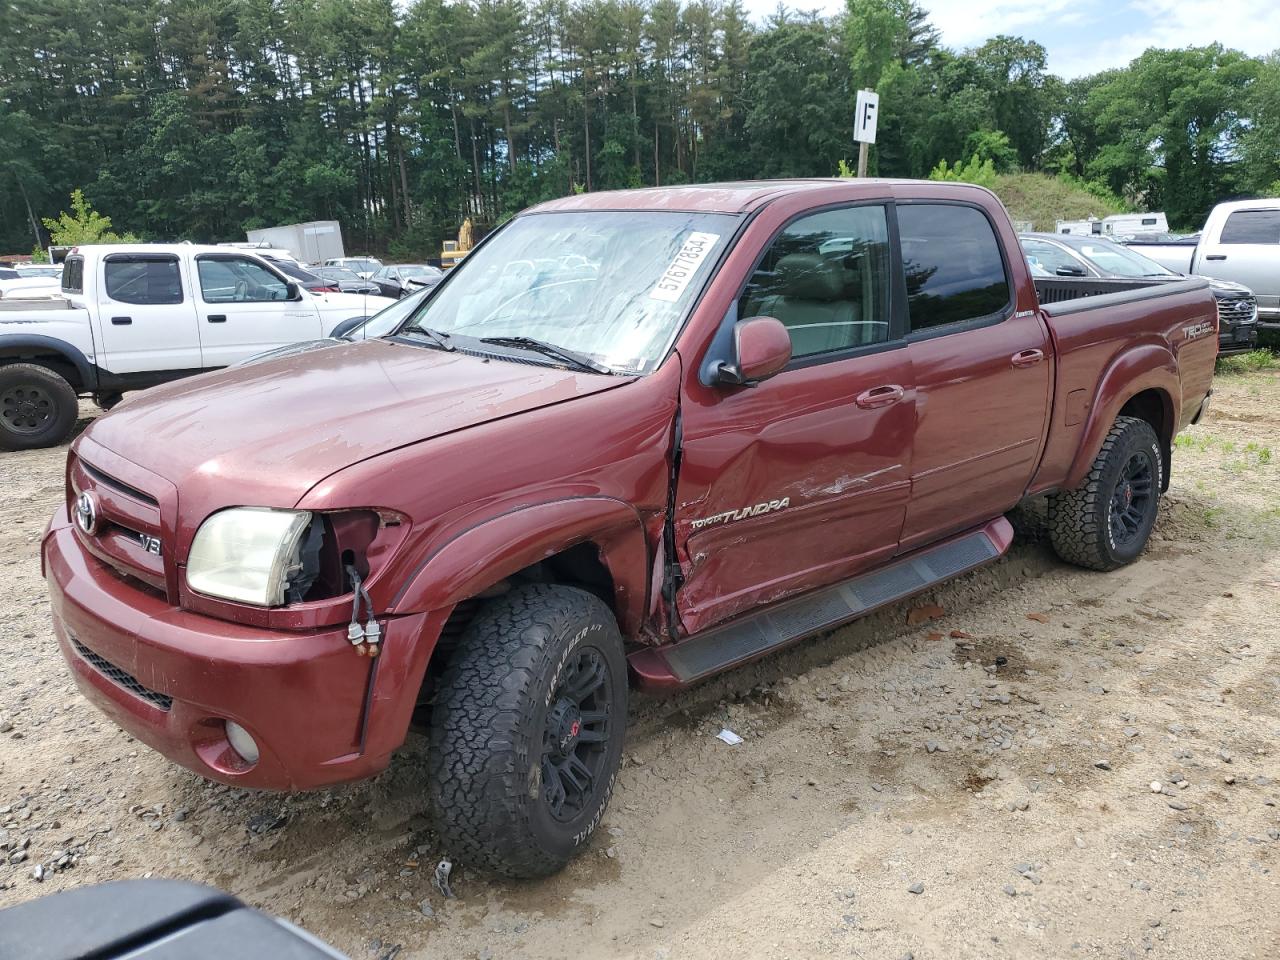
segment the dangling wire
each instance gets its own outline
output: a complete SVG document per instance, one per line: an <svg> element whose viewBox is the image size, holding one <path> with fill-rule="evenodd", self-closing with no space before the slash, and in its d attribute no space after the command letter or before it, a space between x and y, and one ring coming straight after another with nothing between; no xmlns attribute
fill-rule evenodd
<svg viewBox="0 0 1280 960"><path fill-rule="evenodd" d="M353 594L353 606L351 618L348 628L348 638L360 655L377 656L382 629L376 620L373 602L355 566L349 563L345 568L352 584ZM360 625L362 600L365 608L365 624Z"/></svg>

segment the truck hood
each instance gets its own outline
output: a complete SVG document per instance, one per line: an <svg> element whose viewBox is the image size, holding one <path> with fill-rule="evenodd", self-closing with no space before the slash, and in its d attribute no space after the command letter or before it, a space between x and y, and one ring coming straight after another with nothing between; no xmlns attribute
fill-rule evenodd
<svg viewBox="0 0 1280 960"><path fill-rule="evenodd" d="M293 505L318 481L347 466L388 451L466 428L628 384L634 378L581 373L526 363L491 360L381 339L304 352L243 367L229 368L132 395L89 427L85 435L97 444L182 488L188 481L224 484L228 503L260 503L273 506Z"/></svg>
<svg viewBox="0 0 1280 960"><path fill-rule="evenodd" d="M310 295L320 309L326 312L343 312L343 316L372 315L397 302L395 299L379 295L371 294L341 293L311 293Z"/></svg>

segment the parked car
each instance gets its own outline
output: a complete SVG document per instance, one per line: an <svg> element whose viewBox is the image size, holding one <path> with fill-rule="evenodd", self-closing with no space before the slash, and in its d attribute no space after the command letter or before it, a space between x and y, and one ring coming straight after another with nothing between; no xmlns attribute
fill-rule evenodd
<svg viewBox="0 0 1280 960"><path fill-rule="evenodd" d="M337 325L327 337L301 341L271 349L242 360L238 365L251 364L319 349L392 334L420 304L430 292L430 287L401 298L371 317L365 318L354 317Z"/></svg>
<svg viewBox="0 0 1280 960"><path fill-rule="evenodd" d="M1033 278L1005 210L990 191L961 184L860 179L704 185L570 196L515 216L477 247L390 336L280 357L144 392L91 423L70 449L66 494L41 542L55 634L78 688L133 737L205 777L244 788L303 789L372 776L386 767L416 718L430 733L425 796L455 859L511 877L550 874L586 848L610 801L623 751L629 687L680 688L901 599L1003 555L1013 536L1005 513L1029 495L1047 494L1050 540L1062 559L1093 570L1115 570L1144 551L1168 480L1174 436L1203 412L1216 357L1214 300L1204 280L1191 279L1083 298L1073 279ZM539 258L564 265L564 278L509 266ZM1041 305L1056 287L1075 299Z"/></svg>
<svg viewBox="0 0 1280 960"><path fill-rule="evenodd" d="M1259 328L1280 331L1280 197L1227 202L1214 206L1195 244L1184 240L1160 243L1135 242L1129 247L1150 257L1176 272L1201 275L1239 283L1248 287L1257 298Z"/></svg>
<svg viewBox="0 0 1280 960"><path fill-rule="evenodd" d="M384 266L372 275L372 281L377 284L383 296L398 298L421 288L433 286L443 278L445 272L440 269L426 264L402 264Z"/></svg>
<svg viewBox="0 0 1280 960"><path fill-rule="evenodd" d="M369 279L376 271L382 267L382 263L378 258L365 256L366 257L343 257L326 259L322 265L327 266L347 267L363 279Z"/></svg>
<svg viewBox="0 0 1280 960"><path fill-rule="evenodd" d="M20 276L29 277L60 277L63 269L62 264L37 263L21 263L14 266Z"/></svg>
<svg viewBox="0 0 1280 960"><path fill-rule="evenodd" d="M25 449L54 445L65 439L77 419L77 395L91 396L104 408L115 404L123 391L147 387L228 365L273 346L323 336L344 320L372 315L393 301L384 298L333 293L311 294L257 254L213 246L142 244L77 246L68 256L58 299L40 303L0 300L0 449Z"/></svg>
<svg viewBox="0 0 1280 960"><path fill-rule="evenodd" d="M271 263L282 273L305 289L312 293L335 293L342 292L338 283L323 277L299 265L295 262L278 260L271 256L259 254L266 260Z"/></svg>
<svg viewBox="0 0 1280 960"><path fill-rule="evenodd" d="M365 279L347 267L321 265L311 268L315 274L328 280L336 283L340 291L346 293L353 293L381 295L381 291L379 287L373 280Z"/></svg>
<svg viewBox="0 0 1280 960"><path fill-rule="evenodd" d="M55 295L59 287L58 276L45 276L14 268L0 267L0 299L19 299L44 298Z"/></svg>
<svg viewBox="0 0 1280 960"><path fill-rule="evenodd" d="M1039 268L1047 276L1174 282L1185 278L1131 248L1101 237L1084 237L1045 233L1028 233L1021 236L1021 244L1034 272ZM1252 292L1242 285L1217 279L1209 279L1210 288L1217 302L1219 354L1227 354L1251 350L1257 346L1257 302Z"/></svg>

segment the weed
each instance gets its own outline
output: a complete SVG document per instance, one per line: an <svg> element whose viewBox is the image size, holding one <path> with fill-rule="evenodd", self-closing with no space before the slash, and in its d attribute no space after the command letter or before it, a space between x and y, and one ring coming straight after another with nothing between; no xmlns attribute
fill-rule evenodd
<svg viewBox="0 0 1280 960"><path fill-rule="evenodd" d="M1272 351L1263 347L1249 352L1226 357L1218 358L1216 372L1226 374L1241 374L1258 371L1280 369L1280 361Z"/></svg>

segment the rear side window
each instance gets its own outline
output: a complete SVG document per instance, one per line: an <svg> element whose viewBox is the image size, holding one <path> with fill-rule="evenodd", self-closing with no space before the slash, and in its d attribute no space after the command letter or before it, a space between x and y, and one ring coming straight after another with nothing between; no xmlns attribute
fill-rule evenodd
<svg viewBox="0 0 1280 960"><path fill-rule="evenodd" d="M1242 210L1231 213L1223 227L1220 242L1224 244L1280 244L1280 209L1266 209L1262 210Z"/></svg>
<svg viewBox="0 0 1280 960"><path fill-rule="evenodd" d="M108 298L118 302L149 305L178 304L184 302L177 258L127 256L107 259L104 265L104 278Z"/></svg>
<svg viewBox="0 0 1280 960"><path fill-rule="evenodd" d="M898 206L898 219L907 291L911 331L918 331L968 321L994 318L1003 313L1012 303L1012 291L994 229L985 215L977 208L959 205L912 203Z"/></svg>
<svg viewBox="0 0 1280 960"><path fill-rule="evenodd" d="M739 303L740 317L771 316L782 322L791 336L793 357L803 358L882 343L889 338L890 255L885 207L874 205L830 210L803 217L788 225L774 241L745 288Z"/></svg>
<svg viewBox="0 0 1280 960"><path fill-rule="evenodd" d="M82 257L69 257L65 261L61 287L64 292L79 294L83 292L83 274L84 262Z"/></svg>

